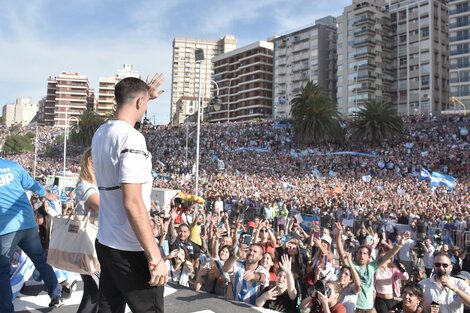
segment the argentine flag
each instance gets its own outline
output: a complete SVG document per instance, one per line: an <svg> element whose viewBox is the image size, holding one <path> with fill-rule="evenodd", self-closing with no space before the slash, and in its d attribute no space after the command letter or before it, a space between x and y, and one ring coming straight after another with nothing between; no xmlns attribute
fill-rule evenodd
<svg viewBox="0 0 470 313"><path fill-rule="evenodd" d="M454 189L455 186L457 182L457 179L449 175L442 174L438 172L433 172L431 177L430 184L431 187L434 188L438 186L445 186L450 189Z"/></svg>
<svg viewBox="0 0 470 313"><path fill-rule="evenodd" d="M425 180L423 181L431 181L431 178L432 176L430 172L424 168L421 168L419 175L419 180L421 181Z"/></svg>

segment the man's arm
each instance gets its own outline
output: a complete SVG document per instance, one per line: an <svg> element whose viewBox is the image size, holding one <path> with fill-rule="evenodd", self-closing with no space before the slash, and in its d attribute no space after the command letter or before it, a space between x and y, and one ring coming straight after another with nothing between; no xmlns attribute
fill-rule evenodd
<svg viewBox="0 0 470 313"><path fill-rule="evenodd" d="M155 240L148 213L142 198L142 184L132 184L124 183L120 185L123 195L123 204L131 226L144 251L148 261L149 272L151 277L149 283L151 286L164 285L167 281L168 272L165 263Z"/></svg>
<svg viewBox="0 0 470 313"><path fill-rule="evenodd" d="M337 228L336 241L336 247L338 251L339 256L341 260L344 260L345 256L345 252L344 249L342 236L343 232L343 230L342 226L340 222L336 222L335 224L336 230Z"/></svg>
<svg viewBox="0 0 470 313"><path fill-rule="evenodd" d="M233 272L233 268L236 261L237 260L235 256L233 256L231 257L225 261L224 266L223 264L222 270L223 272L227 272L229 273Z"/></svg>

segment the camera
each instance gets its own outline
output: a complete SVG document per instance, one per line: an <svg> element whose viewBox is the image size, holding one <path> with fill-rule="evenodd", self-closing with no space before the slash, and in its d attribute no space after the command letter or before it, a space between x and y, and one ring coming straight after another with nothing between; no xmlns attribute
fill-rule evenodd
<svg viewBox="0 0 470 313"><path fill-rule="evenodd" d="M311 292L317 291L322 294L326 296L328 298L331 296L332 292L333 291L320 280L318 280L313 286L313 291Z"/></svg>
<svg viewBox="0 0 470 313"><path fill-rule="evenodd" d="M413 249L413 250L416 254L417 258L423 258L425 253L424 246L424 242L423 240L419 240L416 242L416 246Z"/></svg>
<svg viewBox="0 0 470 313"><path fill-rule="evenodd" d="M322 311L321 308L322 306L318 298L318 293L317 295L316 290L326 296L325 297L329 298L332 294L332 290L327 286L325 286L321 280L317 280L319 281L315 282L313 286L312 286L308 289L308 293L313 300L313 304L311 309L310 312L318 312Z"/></svg>

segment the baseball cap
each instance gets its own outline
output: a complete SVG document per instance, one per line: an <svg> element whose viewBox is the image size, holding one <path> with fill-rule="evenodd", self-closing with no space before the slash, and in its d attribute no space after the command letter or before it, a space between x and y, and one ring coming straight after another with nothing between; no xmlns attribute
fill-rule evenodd
<svg viewBox="0 0 470 313"><path fill-rule="evenodd" d="M332 240L330 236L324 235L320 238L323 242L324 241L327 242L330 246L332 241Z"/></svg>

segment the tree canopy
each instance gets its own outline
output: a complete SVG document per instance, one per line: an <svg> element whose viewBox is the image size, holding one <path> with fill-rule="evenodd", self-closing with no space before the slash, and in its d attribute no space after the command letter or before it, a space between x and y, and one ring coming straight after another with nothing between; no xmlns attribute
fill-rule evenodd
<svg viewBox="0 0 470 313"><path fill-rule="evenodd" d="M335 141L340 139L342 135L342 129L340 125L341 117L336 105L323 91L319 86L311 81L309 81L294 98L291 102L291 112L293 123L294 136L299 143L308 144L319 144L331 141Z"/></svg>

